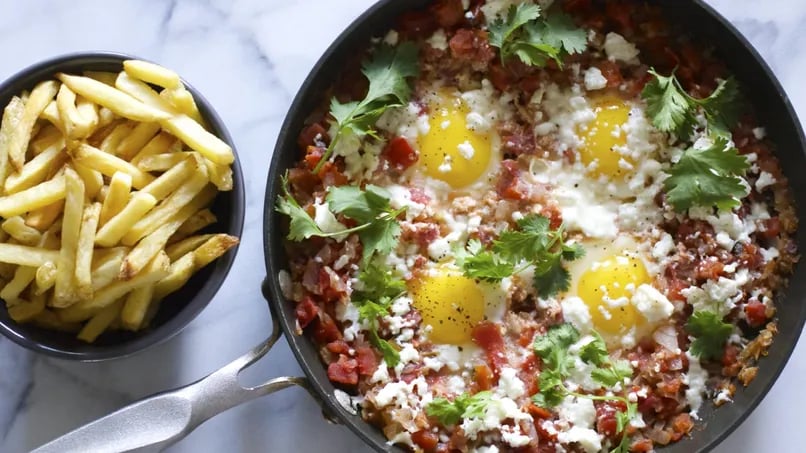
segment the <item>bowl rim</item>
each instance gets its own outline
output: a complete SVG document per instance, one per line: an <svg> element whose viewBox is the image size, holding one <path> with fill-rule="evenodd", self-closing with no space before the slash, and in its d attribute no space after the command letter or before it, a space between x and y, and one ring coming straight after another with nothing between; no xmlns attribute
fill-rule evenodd
<svg viewBox="0 0 806 453"><path fill-rule="evenodd" d="M278 272L284 268L276 266L274 254L282 253L272 243L277 233L272 231L276 214L273 209L273 201L278 192L277 183L281 154L288 151L284 146L294 145L298 131L289 131L295 116L308 114L303 112L304 102L319 76L339 53L347 41L363 27L367 27L366 22L388 9L395 0L380 0L371 6L344 28L317 60L300 86L290 106L286 117L281 127L271 160L265 191L264 216L264 257L267 273L265 288L266 297L274 315L279 317L281 327L285 334L295 358L312 386L319 401L360 439L376 451L402 451L397 447L380 441L378 428L348 412L335 397L332 390L334 386L325 378L320 380L318 370L325 367L317 354L309 354L304 343L313 343L308 334L298 335L295 331L295 319L290 308L282 306L288 303L283 296L278 279ZM781 345L784 332L779 332L773 345L777 350L777 357L768 357L776 363L769 363L764 376L760 375L757 379L762 386L751 389L753 395L749 402L741 407L741 414L731 419L731 423L722 422L707 438L690 436L670 445L662 447L662 451L681 452L693 450L704 452L712 450L742 424L768 393L784 369L797 344L806 321L806 304L801 307L799 319L795 320L794 338ZM733 24L703 0L688 0L687 8L697 9L720 24L726 39L733 39L752 56L752 64L757 65L766 76L764 83L770 84L793 124L792 135L796 137L801 153L806 152L806 144L802 124L778 78L755 48ZM709 417L701 422L709 425L715 421ZM420 8L423 2L417 2L410 9ZM722 412L729 410L723 406ZM670 0L661 3L674 3Z"/></svg>
<svg viewBox="0 0 806 453"><path fill-rule="evenodd" d="M115 344L96 346L98 350L77 351L33 340L19 331L17 322L0 320L0 333L15 343L29 350L52 357L85 362L97 362L128 357L167 341L177 335L209 305L226 279L234 263L240 243L216 260L217 266L193 298L173 316L155 328L146 330L134 338ZM180 77L183 84L192 95L198 106L202 116L211 126L217 136L231 147L235 158L232 164L233 186L230 197L232 215L223 224L228 227L226 233L241 238L245 220L245 190L243 174L235 144L225 124L212 105L199 91L184 79ZM137 56L120 52L99 50L73 52L54 56L38 61L19 70L0 82L0 93L7 90L10 85L32 83L38 80L46 80L48 74L55 75L63 66L86 64L120 64L122 69L123 61L133 59L154 62ZM3 302L0 310L6 310Z"/></svg>

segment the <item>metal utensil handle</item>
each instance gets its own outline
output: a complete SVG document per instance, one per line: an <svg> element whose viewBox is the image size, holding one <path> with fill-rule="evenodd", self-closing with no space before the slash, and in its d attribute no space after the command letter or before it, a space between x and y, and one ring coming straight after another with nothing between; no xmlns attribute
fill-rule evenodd
<svg viewBox="0 0 806 453"><path fill-rule="evenodd" d="M278 340L281 333L276 318L272 315L272 334L267 340L239 358L195 383L141 400L75 430L37 449L32 453L105 452L146 452L159 451L183 438L206 420L228 409L248 401L294 385L301 386L314 395L306 379L299 377L279 377L254 387L244 387L237 381L240 372L264 356Z"/></svg>

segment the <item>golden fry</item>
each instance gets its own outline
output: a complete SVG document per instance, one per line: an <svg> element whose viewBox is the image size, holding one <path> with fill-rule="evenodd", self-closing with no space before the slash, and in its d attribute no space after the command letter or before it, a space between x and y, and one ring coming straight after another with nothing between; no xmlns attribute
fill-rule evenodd
<svg viewBox="0 0 806 453"><path fill-rule="evenodd" d="M56 266L54 262L48 261L37 268L35 278L35 294L41 294L49 290L55 284L56 274Z"/></svg>
<svg viewBox="0 0 806 453"><path fill-rule="evenodd" d="M56 202L31 211L26 217L26 225L33 227L41 231L48 229L58 218L62 213L64 206L64 201L63 199Z"/></svg>
<svg viewBox="0 0 806 453"><path fill-rule="evenodd" d="M103 175L98 171L87 166L79 162L73 162L73 168L81 178L85 186L86 194L88 198L93 198L97 197L104 185Z"/></svg>
<svg viewBox="0 0 806 453"><path fill-rule="evenodd" d="M137 165L138 168L147 172L164 172L176 166L188 158L188 153L180 152L178 153L172 153L160 154L144 157Z"/></svg>
<svg viewBox="0 0 806 453"><path fill-rule="evenodd" d="M112 323L120 314L122 307L123 301L120 300L102 309L87 322L78 334L77 338L88 343L94 342Z"/></svg>
<svg viewBox="0 0 806 453"><path fill-rule="evenodd" d="M13 137L16 133L16 130L22 119L25 109L24 103L19 97L15 96L9 101L9 104L4 108L2 120L0 123L0 188L5 184L5 180L8 174L9 158L8 150Z"/></svg>
<svg viewBox="0 0 806 453"><path fill-rule="evenodd" d="M37 268L26 266L18 266L11 281L6 284L0 292L0 297L7 302L13 301L17 301L21 294L35 278Z"/></svg>
<svg viewBox="0 0 806 453"><path fill-rule="evenodd" d="M187 253L172 263L169 270L169 274L158 282L155 286L153 296L155 303L163 299L168 295L176 291L186 284L195 271L194 261L194 257L193 253Z"/></svg>
<svg viewBox="0 0 806 453"><path fill-rule="evenodd" d="M5 243L0 245L0 263L10 263L25 266L29 266L38 267L48 261L56 262L59 255L59 251L47 250L35 247Z"/></svg>
<svg viewBox="0 0 806 453"><path fill-rule="evenodd" d="M158 200L162 200L173 192L186 181L195 173L198 166L198 160L190 158L193 154L183 153L186 157L186 159L161 175L147 186L142 189L141 192L152 194Z"/></svg>
<svg viewBox="0 0 806 453"><path fill-rule="evenodd" d="M67 154L63 152L64 146L64 139L55 142L32 159L25 163L21 170L8 176L5 182L5 194L12 194L31 187L44 181L51 172L53 168L62 166L68 158Z"/></svg>
<svg viewBox="0 0 806 453"><path fill-rule="evenodd" d="M93 268L91 278L94 292L105 287L117 279L121 264L129 249L124 247L115 247L117 248L104 249L102 254L100 250L95 252L93 260Z"/></svg>
<svg viewBox="0 0 806 453"><path fill-rule="evenodd" d="M147 310L153 298L154 288L154 284L149 284L136 289L129 293L126 299L121 315L121 323L123 328L134 331L139 330L142 326Z"/></svg>
<svg viewBox="0 0 806 453"><path fill-rule="evenodd" d="M76 253L75 270L75 278L78 288L78 294L83 299L91 298L93 292L92 288L91 271L95 236L101 209L101 204L96 202L87 206L84 210L82 218Z"/></svg>
<svg viewBox="0 0 806 453"><path fill-rule="evenodd" d="M130 199L127 205L116 215L109 219L97 233L95 241L99 246L106 247L110 247L115 246L137 220L141 218L156 205L157 201L153 196L147 193L137 192Z"/></svg>
<svg viewBox="0 0 806 453"><path fill-rule="evenodd" d="M192 95L183 85L175 89L166 89L161 92L160 96L167 100L177 111L187 115L195 121L204 126L205 124Z"/></svg>
<svg viewBox="0 0 806 453"><path fill-rule="evenodd" d="M210 225L215 223L217 220L216 216L208 209L204 209L199 211L189 218L176 232L169 242L173 242L180 240L197 232Z"/></svg>
<svg viewBox="0 0 806 453"><path fill-rule="evenodd" d="M145 145L130 161L133 165L137 165L142 159L148 156L153 155L171 152L178 152L181 148L181 143L176 138L165 132L160 132Z"/></svg>
<svg viewBox="0 0 806 453"><path fill-rule="evenodd" d="M0 224L0 228L7 233L18 242L25 245L37 245L40 241L43 235L36 229L27 225L21 216L15 216L7 219Z"/></svg>
<svg viewBox="0 0 806 453"><path fill-rule="evenodd" d="M233 189L233 173L230 165L226 165L216 164L208 159L204 159L211 182L221 191L229 191Z"/></svg>
<svg viewBox="0 0 806 453"><path fill-rule="evenodd" d="M130 163L124 160L86 144L82 144L78 149L74 158L76 162L98 171L106 176L111 177L119 171L129 174L132 178L132 186L140 190L155 179L153 176L139 169Z"/></svg>
<svg viewBox="0 0 806 453"><path fill-rule="evenodd" d="M14 129L11 139L8 144L8 155L11 163L15 169L20 170L24 163L25 155L31 136L34 125L42 112L53 99L57 92L58 88L57 82L53 81L45 81L39 83L32 91L25 105L25 109L19 122Z"/></svg>
<svg viewBox="0 0 806 453"><path fill-rule="evenodd" d="M115 81L117 77L117 73L101 71L84 71L83 75L110 86L114 87Z"/></svg>
<svg viewBox="0 0 806 453"><path fill-rule="evenodd" d="M129 95L115 88L90 78L59 73L56 77L78 94L108 109L118 115L131 120L151 122L167 119L170 115L146 105Z"/></svg>
<svg viewBox="0 0 806 453"><path fill-rule="evenodd" d="M98 147L102 151L111 155L116 155L117 148L123 140L131 134L135 126L132 122L123 122L115 126L110 133L106 136Z"/></svg>
<svg viewBox="0 0 806 453"><path fill-rule="evenodd" d="M19 323L25 323L31 321L45 309L45 303L46 301L44 295L33 297L31 301L25 301L9 308L8 311L9 316L15 321Z"/></svg>
<svg viewBox="0 0 806 453"><path fill-rule="evenodd" d="M239 238L224 234L217 234L193 251L194 257L194 265L196 272L225 253L230 249L239 243Z"/></svg>
<svg viewBox="0 0 806 453"><path fill-rule="evenodd" d="M203 235L190 236L166 247L165 251L172 263L181 257L194 250L214 236L213 234L205 234Z"/></svg>
<svg viewBox="0 0 806 453"><path fill-rule="evenodd" d="M125 207L129 200L131 188L131 177L128 173L116 172L111 178L101 211L100 216L99 225L103 226L110 218L116 215Z"/></svg>
<svg viewBox="0 0 806 453"><path fill-rule="evenodd" d="M171 70L156 64L150 62L139 60L128 60L123 63L124 71L132 77L151 84L172 89L179 88L182 84L178 74Z"/></svg>
<svg viewBox="0 0 806 453"><path fill-rule="evenodd" d="M129 160L145 146L159 133L161 126L157 123L150 123L144 122L136 125L129 135L123 138L113 153L125 160Z"/></svg>
<svg viewBox="0 0 806 453"><path fill-rule="evenodd" d="M22 214L51 204L57 201L65 198L66 192L65 178L62 176L49 180L27 189L13 194L0 197L0 216L7 218Z"/></svg>
<svg viewBox="0 0 806 453"><path fill-rule="evenodd" d="M84 183L77 173L68 166L65 171L66 193L64 213L62 222L61 247L57 264L57 273L54 288L54 298L51 304L55 307L66 307L77 301L79 297L78 290L75 279L75 268L76 254L82 219L85 196Z"/></svg>

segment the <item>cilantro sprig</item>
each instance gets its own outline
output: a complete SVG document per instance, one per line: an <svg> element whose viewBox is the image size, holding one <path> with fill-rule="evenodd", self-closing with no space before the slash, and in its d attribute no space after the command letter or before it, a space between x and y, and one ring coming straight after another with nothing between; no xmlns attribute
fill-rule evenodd
<svg viewBox="0 0 806 453"><path fill-rule="evenodd" d="M667 195L667 200L677 212L683 212L693 206L715 206L720 209L728 210L741 205L740 199L747 195L747 188L742 178L749 166L746 158L738 153L737 149L731 146L725 137L714 137L712 145L701 149L691 147L685 151L678 162L667 171L669 177L664 180L664 189Z"/></svg>
<svg viewBox="0 0 806 453"><path fill-rule="evenodd" d="M576 27L569 16L559 13L555 13L545 18L541 16L541 10L538 5L525 3L517 5L512 5L508 11L506 17L497 19L489 25L489 41L491 45L500 49L501 64L513 56L518 57L525 65L544 67L550 60L554 60L561 69L563 65L563 58L570 54L583 52L587 44L587 37L584 30Z"/></svg>
<svg viewBox="0 0 806 453"><path fill-rule="evenodd" d="M282 179L283 196L278 198L275 210L290 217L290 225L288 239L296 242L313 237L336 237L357 232L363 246L363 262L367 263L375 253L388 254L395 246L400 233L400 226L396 219L406 208L396 210L391 207L389 200L391 196L384 188L368 184L364 189L354 186L331 187L326 198L330 210L358 223L355 227L333 232L323 232L313 219L299 204L290 193L285 175Z"/></svg>
<svg viewBox="0 0 806 453"><path fill-rule="evenodd" d="M617 431L623 433L620 443L610 453L625 453L629 451L629 438L626 429L632 419L637 416L637 404L622 396L596 395L586 394L570 391L564 383L575 365L575 357L569 353L569 348L580 339L580 334L571 324L565 323L551 327L546 334L536 338L533 345L534 351L543 360L543 368L539 376L539 392L531 398L536 405L544 407L553 407L559 405L566 397L585 398L599 401L622 402L627 410L616 413ZM594 333L594 339L580 348L579 357L586 363L597 366L591 373L592 380L606 387L613 387L633 375L632 367L624 360L613 361L608 354L605 342L598 333Z"/></svg>
<svg viewBox="0 0 806 453"><path fill-rule="evenodd" d="M487 406L491 400L492 394L490 391L482 391L472 395L465 393L458 396L452 401L442 397L435 399L426 406L426 412L428 416L436 418L442 425L447 426L454 425L464 418L476 418L483 417Z"/></svg>
<svg viewBox="0 0 806 453"><path fill-rule="evenodd" d="M406 79L418 75L418 49L412 42L406 42L394 47L382 44L372 56L371 60L364 62L362 71L369 82L368 92L363 100L341 103L333 96L330 105L330 113L335 122L336 132L325 152L312 172L318 173L332 154L335 147L346 131L350 131L360 137L369 136L378 138L373 125L387 109L406 105L412 91Z"/></svg>
<svg viewBox="0 0 806 453"><path fill-rule="evenodd" d="M466 251L468 256L463 257L461 265L466 276L487 281L498 281L519 272L532 265L534 266L534 284L540 297L549 297L567 289L570 281L570 275L562 262L575 260L585 255L581 245L563 241L563 226L551 230L549 218L538 214L530 214L517 221L518 230L506 230L494 241L491 249L486 250L478 240L469 241Z"/></svg>
<svg viewBox="0 0 806 453"><path fill-rule="evenodd" d="M733 329L732 324L724 322L722 317L716 313L708 310L700 310L694 312L687 322L686 327L687 332L695 338L691 345L690 350L693 355L705 360L721 358L724 351L724 345L732 333Z"/></svg>
<svg viewBox="0 0 806 453"><path fill-rule="evenodd" d="M351 301L356 307L359 313L359 320L366 328L369 334L369 340L382 354L387 365L394 367L399 363L399 353L393 345L378 334L380 320L388 314L393 301L404 293L406 288L404 281L395 275L387 268L380 266L367 266L358 273L358 279L361 283L361 289L353 292L351 296Z"/></svg>

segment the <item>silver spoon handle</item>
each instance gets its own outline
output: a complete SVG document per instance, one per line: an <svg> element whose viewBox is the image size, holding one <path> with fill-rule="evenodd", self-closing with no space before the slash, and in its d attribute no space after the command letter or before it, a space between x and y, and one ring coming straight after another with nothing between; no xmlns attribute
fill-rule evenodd
<svg viewBox="0 0 806 453"><path fill-rule="evenodd" d="M277 323L273 320L273 334L265 341L234 361L195 383L141 400L77 429L38 448L32 453L158 452L183 438L206 420L228 409L248 401L294 385L300 386L311 392L307 380L299 377L279 377L254 387L243 387L238 381L238 373L265 355L279 338L280 333Z"/></svg>

